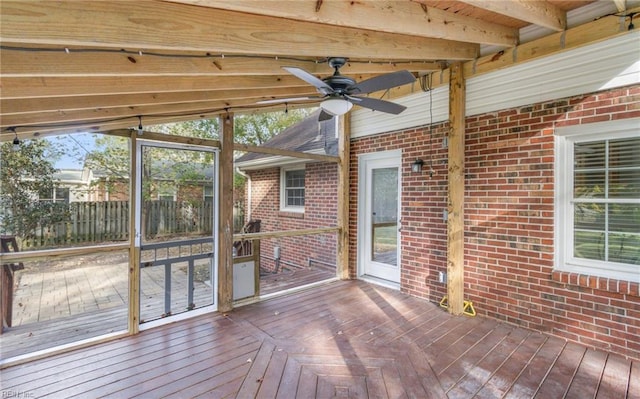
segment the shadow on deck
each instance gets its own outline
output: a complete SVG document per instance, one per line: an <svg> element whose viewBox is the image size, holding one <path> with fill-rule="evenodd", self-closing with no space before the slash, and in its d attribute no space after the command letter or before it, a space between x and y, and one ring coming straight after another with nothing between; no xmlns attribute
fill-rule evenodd
<svg viewBox="0 0 640 399"><path fill-rule="evenodd" d="M213 313L151 329L135 335L2 370L3 388L9 392L22 392L31 397L108 397L323 398L346 397L371 398L581 398L589 397L636 398L640 396L640 364L617 355L591 349L554 337L488 319L450 316L435 304L389 289L357 281L339 281L239 308L225 315Z"/></svg>
<svg viewBox="0 0 640 399"><path fill-rule="evenodd" d="M6 359L54 347L127 330L128 294L128 266L125 256L102 257L86 257L70 262L65 266L52 267L35 264L16 274L16 286L13 308L13 324L0 335L0 359ZM147 267L141 269L141 318L144 322L163 318L165 306L165 273L164 268ZM260 289L263 295L293 288L335 277L335 273L322 268L304 268L261 276ZM171 309L173 315L191 310L186 294L188 286L185 267L178 265L171 269ZM193 290L195 310L213 303L213 292L210 283L196 273Z"/></svg>

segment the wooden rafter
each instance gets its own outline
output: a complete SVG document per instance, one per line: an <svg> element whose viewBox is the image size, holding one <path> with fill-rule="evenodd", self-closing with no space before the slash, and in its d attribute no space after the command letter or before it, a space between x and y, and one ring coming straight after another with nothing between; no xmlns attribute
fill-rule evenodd
<svg viewBox="0 0 640 399"><path fill-rule="evenodd" d="M236 100L225 99L186 103L175 103L129 107L106 108L98 107L94 109L72 110L65 110L62 114L55 110L44 112L33 113L28 116L24 114L4 115L0 123L0 128L5 128L13 126L45 125L53 123L77 123L84 122L89 125L93 123L116 118L134 118L140 115L148 116L179 115L192 115L196 117L201 114L219 113L226 109L239 109L256 107L253 99L247 100L240 99Z"/></svg>
<svg viewBox="0 0 640 399"><path fill-rule="evenodd" d="M329 76L333 71L323 59L311 58L306 60L291 57L287 58L240 56L207 56L201 53L187 52L159 52L155 54L150 53L126 52L116 49L106 53L104 49L92 52L73 48L67 50L59 46L49 46L45 48L16 47L6 46L0 50L3 78L20 77L78 77L119 76L216 76L283 75L283 67L296 67L301 68L315 75ZM353 60L342 67L341 72L346 75L365 74L380 74L403 70L415 72L428 72L442 69L442 63L423 61L401 62L372 62Z"/></svg>
<svg viewBox="0 0 640 399"><path fill-rule="evenodd" d="M566 29L566 13L551 3L547 1L513 0L506 1L502 0L460 0L473 6L505 15L557 31L562 31Z"/></svg>
<svg viewBox="0 0 640 399"><path fill-rule="evenodd" d="M616 6L617 10L620 12L625 11L626 9L626 0L612 0Z"/></svg>
<svg viewBox="0 0 640 399"><path fill-rule="evenodd" d="M52 96L74 96L127 94L167 92L182 92L243 89L261 89L283 87L301 87L308 86L301 80L290 75L281 76L257 76L239 77L235 76L215 77L205 77L201 76L193 77L174 77L170 78L159 76L129 77L125 78L112 76L92 78L58 77L28 78L11 78L3 79L3 99L24 98L36 98Z"/></svg>
<svg viewBox="0 0 640 399"><path fill-rule="evenodd" d="M30 118L30 114L53 111L58 112L64 109L64 112L118 108L123 107L131 109L148 106L168 106L165 110L159 109L159 113L168 112L170 104L191 104L207 102L229 101L227 107L231 107L233 103L243 99L249 102L285 97L313 96L318 94L312 86L301 86L299 87L284 87L257 89L212 90L192 91L99 95L55 96L32 98L0 99L0 108L3 113L3 118L15 115L22 115L26 119Z"/></svg>
<svg viewBox="0 0 640 399"><path fill-rule="evenodd" d="M434 0L293 1L149 0L119 2L87 1L5 0L0 5L0 69L2 73L2 95L0 99L0 141L12 140L15 126L20 138L57 133L109 130L137 126L137 115L144 115L145 124L165 123L216 116L227 109L237 113L283 109L285 104L258 105L260 100L308 97L318 94L313 87L283 70L284 65L301 68L322 79L333 72L326 62L329 56L344 56L350 59L340 72L359 81L388 72L408 70L417 76L440 70L439 84L448 82L447 65L458 60L471 60L464 64L466 77L619 33L616 18L605 18L513 48L513 26L524 26L518 19L545 25L540 19L564 20L564 13L549 5L560 3L564 9L571 9L567 2L510 0L508 10L490 9L503 2L484 1L471 6L461 2L447 3ZM369 95L391 99L419 90L417 83ZM478 58L479 43L503 43L505 53ZM290 109L317 103L300 101L286 104Z"/></svg>
<svg viewBox="0 0 640 399"><path fill-rule="evenodd" d="M56 2L42 1L4 1L0 31L3 44L24 43L141 50L147 49L181 51L199 51L215 54L259 54L263 55L321 57L347 54L355 58L413 60L420 53L424 58L462 60L475 58L480 50L477 44L340 27L324 30L318 24L291 20L285 23L279 18L241 13L224 10L145 0L133 2L118 2L116 8L112 2L88 1L81 2L69 1Z"/></svg>
<svg viewBox="0 0 640 399"><path fill-rule="evenodd" d="M348 27L355 27L368 30L435 38L444 38L467 42L511 46L517 43L517 30L493 23L458 15L414 2L385 1L359 2L337 1L318 2L314 0L276 2L272 1L238 0L170 0L174 2L284 18L301 21L310 21L330 25L325 29L331 29L335 26Z"/></svg>

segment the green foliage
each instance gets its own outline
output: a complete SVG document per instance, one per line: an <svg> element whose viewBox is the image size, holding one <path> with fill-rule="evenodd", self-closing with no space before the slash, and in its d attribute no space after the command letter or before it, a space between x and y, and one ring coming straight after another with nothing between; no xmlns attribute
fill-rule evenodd
<svg viewBox="0 0 640 399"><path fill-rule="evenodd" d="M146 130L173 135L189 137L195 137L203 139L219 139L220 121L217 117L212 119L204 119L189 121L168 124L151 126Z"/></svg>
<svg viewBox="0 0 640 399"><path fill-rule="evenodd" d="M50 202L36 200L38 192L52 192L56 184L53 176L56 171L52 164L57 157L57 151L50 143L44 140L26 140L21 142L20 147L16 150L11 142L5 142L0 147L0 189L2 208L0 215L0 233L5 234L10 234L25 238L33 234L37 226L51 226L65 219L68 215L68 210L66 204L57 204Z"/></svg>
<svg viewBox="0 0 640 399"><path fill-rule="evenodd" d="M286 128L309 116L316 109L295 109L287 112L266 112L247 114L238 114L234 116L234 139L236 143L252 145L259 145L263 143ZM174 135L212 139L220 139L220 118L214 118L212 119L203 119L162 125L150 126L148 130Z"/></svg>
<svg viewBox="0 0 640 399"><path fill-rule="evenodd" d="M127 138L107 135L95 135L95 149L86 155L85 165L99 175L107 175L111 178L120 179L127 179L129 176L130 153L129 146L129 141Z"/></svg>
<svg viewBox="0 0 640 399"><path fill-rule="evenodd" d="M260 113L241 115L236 115L234 119L234 138L237 143L252 145L260 145L268 140L288 127L300 121L310 115L315 109L296 109L285 112L278 112Z"/></svg>
<svg viewBox="0 0 640 399"><path fill-rule="evenodd" d="M143 199L148 200L154 198L159 194L171 194L177 186L194 185L201 185L211 179L205 175L206 165L211 165L213 153L194 151L179 151L174 149L150 147L143 150ZM95 147L86 157L86 166L91 169L96 177L109 177L102 180L111 194L115 194L115 190L126 189L127 185L113 183L117 181L125 181L129 179L130 159L129 141L127 138L104 135L95 135ZM287 112L277 112L234 115L234 142L252 145L260 145L283 130L310 115L314 109L298 109ZM216 140L220 138L221 119L214 118L151 126L146 126L145 130L172 135ZM245 178L237 172L234 176L234 188L236 201L243 202Z"/></svg>

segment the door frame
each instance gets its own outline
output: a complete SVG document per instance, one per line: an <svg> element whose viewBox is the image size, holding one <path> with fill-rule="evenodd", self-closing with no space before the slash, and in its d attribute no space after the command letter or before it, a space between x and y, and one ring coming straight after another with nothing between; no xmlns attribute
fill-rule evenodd
<svg viewBox="0 0 640 399"><path fill-rule="evenodd" d="M357 278L393 288L400 289L400 278L398 282L387 280L366 274L367 250L367 235L368 217L370 218L366 208L368 179L367 171L368 164L374 161L391 161L393 165L398 167L398 234L397 265L399 274L401 275L401 217L402 209L401 205L402 193L402 150L391 150L364 154L358 156L358 199L357 232Z"/></svg>
<svg viewBox="0 0 640 399"><path fill-rule="evenodd" d="M162 318L141 324L138 322L137 329L144 330L160 325L166 324L217 311L218 305L218 268L219 258L218 249L219 234L218 230L219 220L219 164L220 152L219 148L205 146L149 140L138 138L135 142L135 185L136 189L133 194L135 211L134 249L139 255L142 244L142 150L142 146L206 152L214 153L213 174L214 178L213 191L214 195L212 236L214 249L212 270L213 278L212 284L213 296L211 305L174 315L170 317ZM141 282L140 262L135 262L133 267L137 268L135 285L137 285L137 295L141 294L140 286ZM136 299L135 320L140 320L140 298Z"/></svg>

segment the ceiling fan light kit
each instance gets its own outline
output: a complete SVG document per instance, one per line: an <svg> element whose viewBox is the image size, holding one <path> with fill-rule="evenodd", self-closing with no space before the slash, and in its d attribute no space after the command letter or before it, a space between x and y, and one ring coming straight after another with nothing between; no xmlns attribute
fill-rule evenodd
<svg viewBox="0 0 640 399"><path fill-rule="evenodd" d="M334 116L338 116L346 114L353 107L352 103L344 99L337 97L332 97L321 102L320 107L326 112Z"/></svg>
<svg viewBox="0 0 640 399"><path fill-rule="evenodd" d="M291 98L262 101L258 103L289 103L302 100L320 100L320 106L324 112L320 114L319 121L326 120L338 115L342 115L350 111L354 104L377 111L393 114L398 114L405 110L405 106L388 101L372 97L360 96L415 82L415 77L409 71L403 70L377 76L358 83L354 79L340 74L339 69L347 62L347 58L339 57L333 57L328 60L330 67L334 68L334 72L331 76L321 79L300 68L294 67L284 67L285 70L300 79L314 86L318 92L320 96L303 98Z"/></svg>

